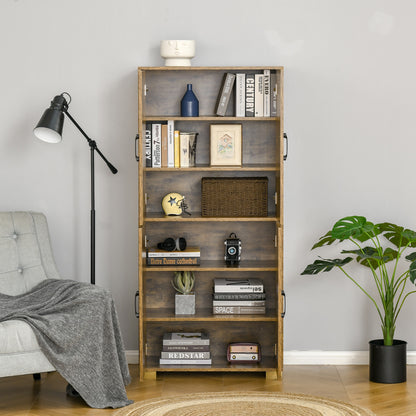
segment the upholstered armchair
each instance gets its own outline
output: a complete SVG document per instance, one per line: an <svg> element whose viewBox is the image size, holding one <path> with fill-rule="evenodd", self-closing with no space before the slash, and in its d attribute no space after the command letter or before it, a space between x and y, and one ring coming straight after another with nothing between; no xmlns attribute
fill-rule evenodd
<svg viewBox="0 0 416 416"><path fill-rule="evenodd" d="M60 278L53 257L50 241L47 220L43 214L30 212L0 212L0 292L9 295L18 295L28 291L44 279L55 279ZM34 374L35 380L43 372L47 372L56 370L41 351L35 336L29 324L19 320L9 320L0 323L0 377L28 374Z"/></svg>

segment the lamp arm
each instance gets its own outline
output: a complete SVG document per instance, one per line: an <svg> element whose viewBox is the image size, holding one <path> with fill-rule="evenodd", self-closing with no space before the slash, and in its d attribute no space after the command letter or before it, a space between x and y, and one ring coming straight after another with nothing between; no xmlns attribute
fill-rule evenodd
<svg viewBox="0 0 416 416"><path fill-rule="evenodd" d="M91 148L92 148L97 152L107 165L110 170L115 175L118 171L106 158L98 148L95 141L89 138L87 134L85 132L81 127L65 108L64 107L63 111L77 128L82 134L86 139Z"/></svg>

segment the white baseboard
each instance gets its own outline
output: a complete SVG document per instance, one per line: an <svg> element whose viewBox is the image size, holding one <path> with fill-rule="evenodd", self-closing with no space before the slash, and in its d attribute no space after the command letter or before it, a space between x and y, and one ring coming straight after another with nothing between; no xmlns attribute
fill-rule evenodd
<svg viewBox="0 0 416 416"><path fill-rule="evenodd" d="M368 365L368 351L299 351L293 350L293 351L284 351L284 365ZM128 364L138 364L139 358L138 350L129 350L125 351ZM416 365L416 351L409 351L407 354L407 364L412 365Z"/></svg>

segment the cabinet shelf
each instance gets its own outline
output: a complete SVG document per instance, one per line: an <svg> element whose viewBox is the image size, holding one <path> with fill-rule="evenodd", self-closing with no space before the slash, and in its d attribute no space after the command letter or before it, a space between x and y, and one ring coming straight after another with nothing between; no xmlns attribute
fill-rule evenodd
<svg viewBox="0 0 416 416"><path fill-rule="evenodd" d="M154 308L150 308L145 310L144 320L150 322L225 322L243 322L247 321L252 322L252 321L265 322L273 322L277 321L277 315L276 310L269 310L264 314L243 315L237 314L214 315L211 308L198 309L195 315L175 315L174 309L164 308L166 309Z"/></svg>
<svg viewBox="0 0 416 416"><path fill-rule="evenodd" d="M224 262L224 260L201 260L200 266L186 266L182 265L178 266L143 266L143 270L147 272L173 271L177 270L190 271L202 271L206 272L215 271L228 272L237 274L241 272L260 272L277 271L278 269L277 263L274 261L246 260L242 260L237 267L227 267Z"/></svg>
<svg viewBox="0 0 416 416"><path fill-rule="evenodd" d="M222 123L226 121L229 122L239 121L250 122L275 121L279 121L281 119L278 117L233 117L235 116L227 117L228 116L222 117L212 115L208 115L195 117L185 117L177 116L155 115L150 116L143 116L143 121L159 121L163 120L184 121L198 121L196 122L205 121Z"/></svg>
<svg viewBox="0 0 416 416"><path fill-rule="evenodd" d="M151 222L275 222L279 220L275 216L259 217L202 217L200 213L193 212L191 215L175 216L166 216L162 213L146 213L145 216L146 221Z"/></svg>
<svg viewBox="0 0 416 416"><path fill-rule="evenodd" d="M237 172L258 172L265 171L272 172L279 171L279 167L275 165L248 164L241 166L212 166L203 164L193 167L183 168L185 167L177 168L166 168L168 167L156 168L148 167L144 168L144 172L168 172L170 173L191 171L197 172L201 171L218 172L226 171Z"/></svg>

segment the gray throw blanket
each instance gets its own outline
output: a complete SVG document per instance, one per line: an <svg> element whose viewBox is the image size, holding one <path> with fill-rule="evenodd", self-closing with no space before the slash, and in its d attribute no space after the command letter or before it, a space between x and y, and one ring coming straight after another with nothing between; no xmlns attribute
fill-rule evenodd
<svg viewBox="0 0 416 416"><path fill-rule="evenodd" d="M117 408L133 403L127 399L125 387L130 381L130 377L117 316L113 300L109 292L97 286L70 280L46 279L25 294L14 296L0 294L0 321L15 319L29 323L33 329L42 351L56 369L76 390L89 406L97 408Z"/></svg>

